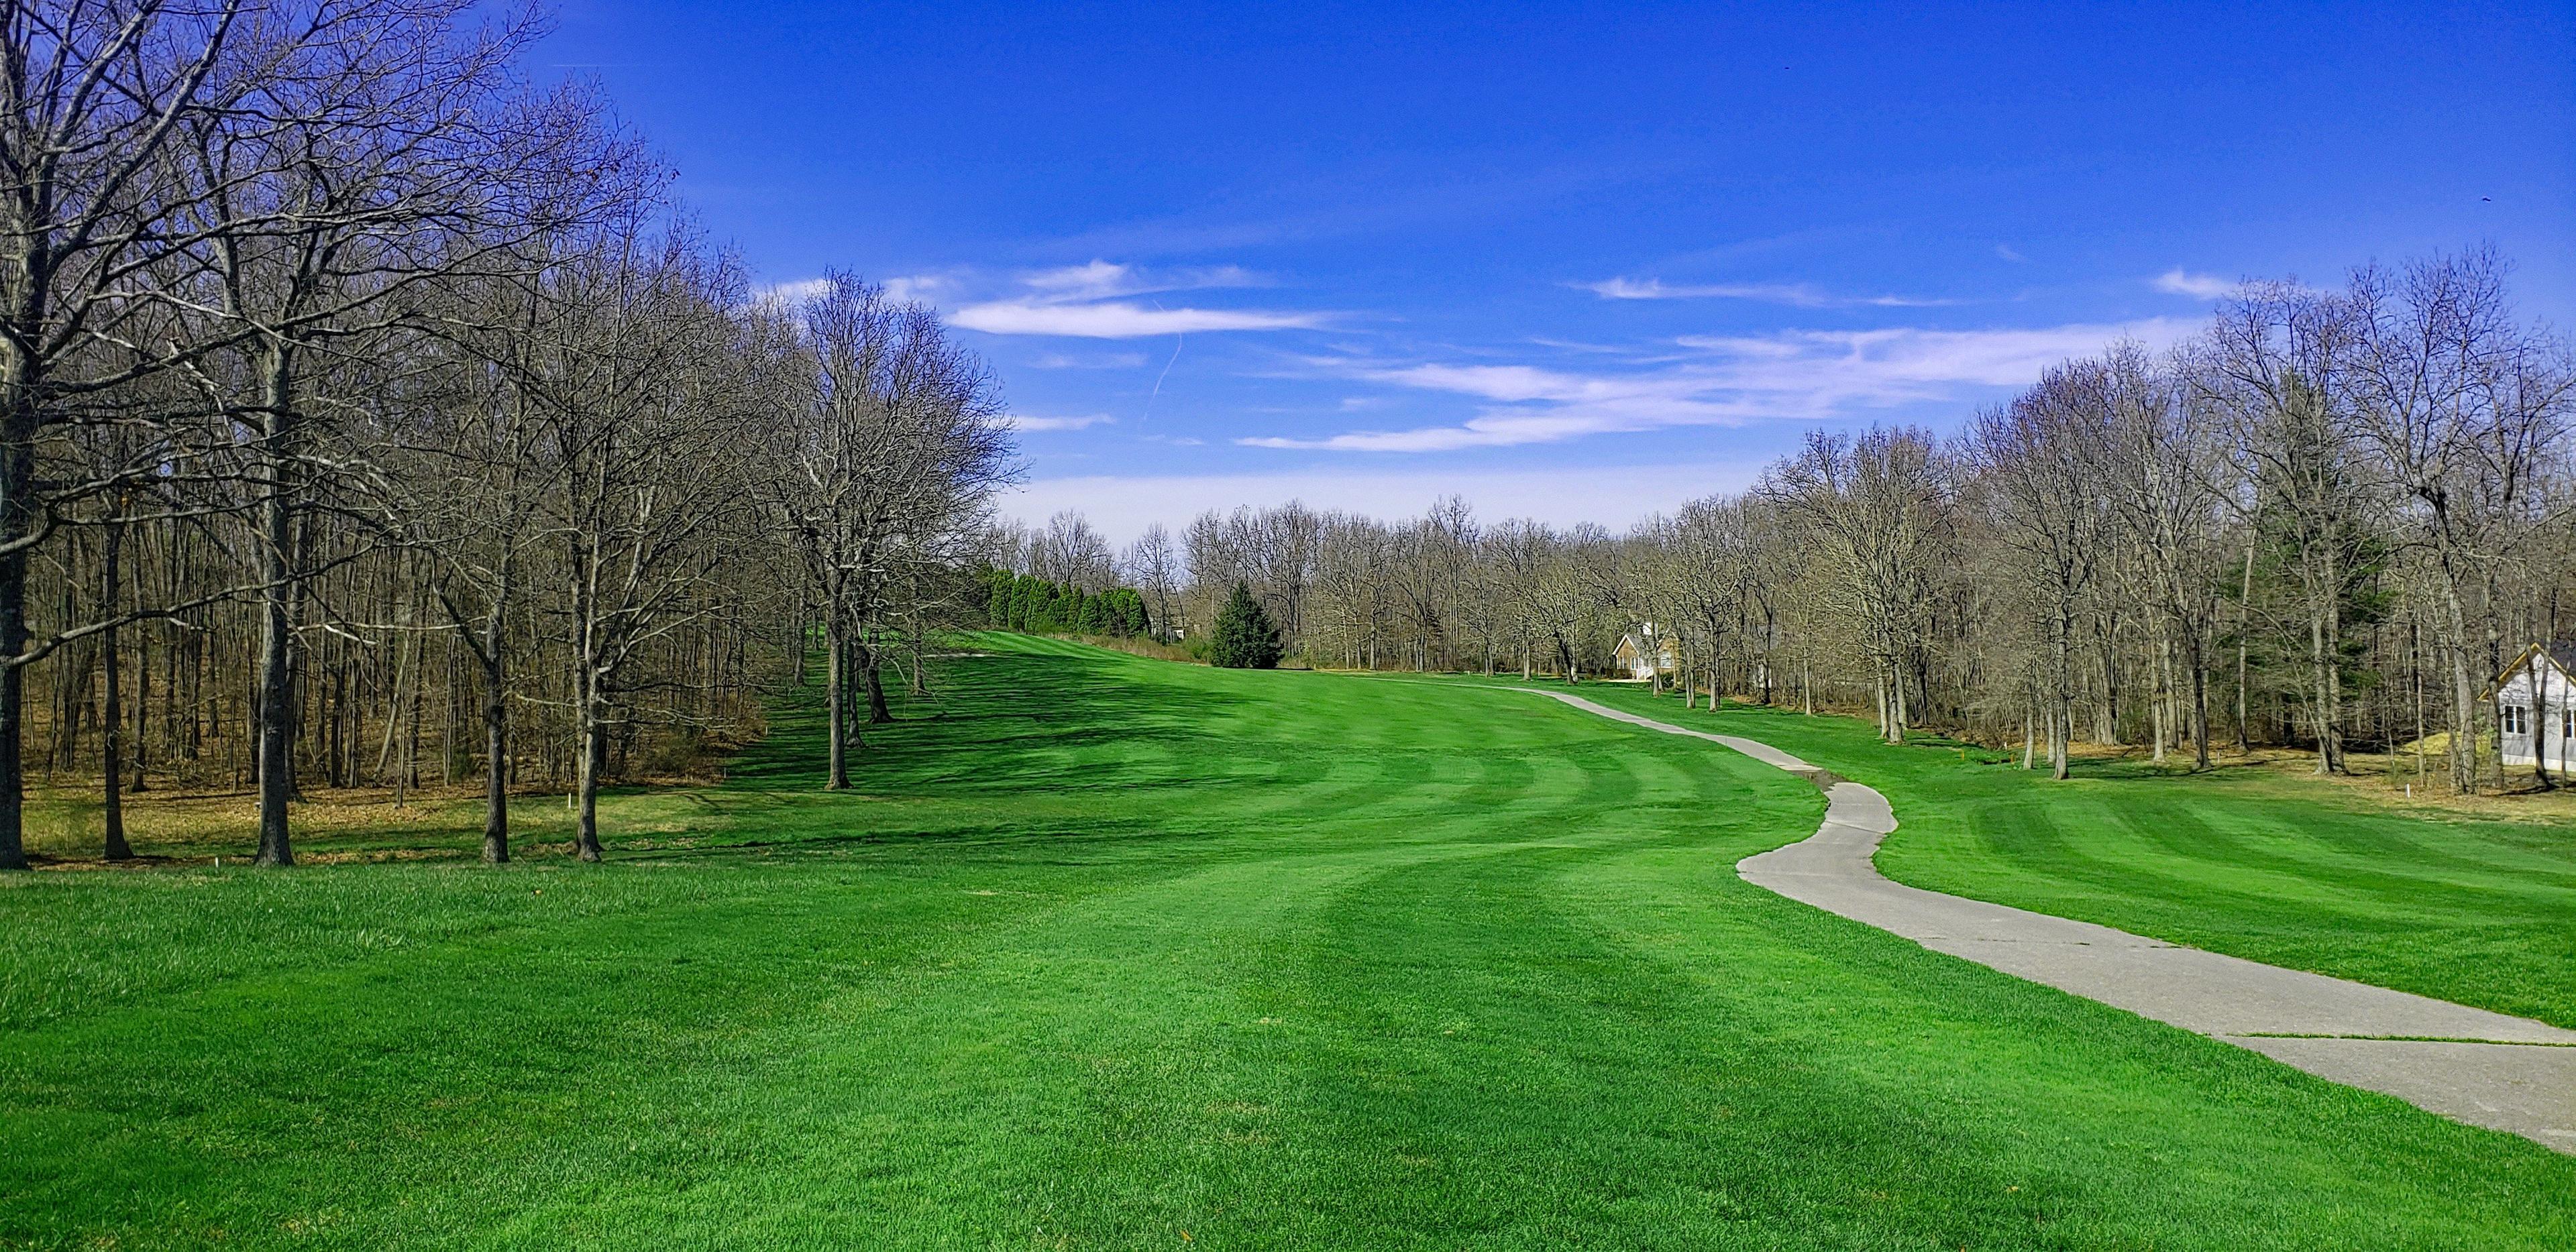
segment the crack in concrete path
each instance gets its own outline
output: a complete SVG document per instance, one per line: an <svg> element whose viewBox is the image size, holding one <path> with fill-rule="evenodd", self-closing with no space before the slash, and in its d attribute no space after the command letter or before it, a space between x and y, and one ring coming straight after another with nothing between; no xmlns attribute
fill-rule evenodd
<svg viewBox="0 0 2576 1252"><path fill-rule="evenodd" d="M1537 692L1593 714L1660 732L1708 740L1816 782L1829 798L1826 818L1813 837L1738 861L1741 878L1778 894L1913 940L1922 946L2243 1047L2332 1081L2387 1094L2456 1120L2522 1135L2562 1152L2576 1151L2576 1031L2402 992L2190 948L2106 927L1896 884L1878 873L1872 856L1897 823L1887 799L1871 788L1839 778L1756 740L1687 729L1609 708L1567 693Z"/></svg>

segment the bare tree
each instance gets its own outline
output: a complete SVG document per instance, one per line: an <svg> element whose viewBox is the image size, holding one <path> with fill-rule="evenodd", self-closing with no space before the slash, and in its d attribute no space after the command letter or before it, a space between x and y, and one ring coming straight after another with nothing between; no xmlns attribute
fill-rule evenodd
<svg viewBox="0 0 2576 1252"><path fill-rule="evenodd" d="M2375 531L2367 516L2374 497L2368 466L2354 455L2349 375L2356 328L2350 304L2340 297L2281 282L2251 288L2223 305L2193 375L2202 399L2235 423L2235 444L2255 468L2257 534L2267 526L2295 576L2306 647L2305 701L2321 774L2344 772L2344 624L2354 591L2368 576Z"/></svg>
<svg viewBox="0 0 2576 1252"><path fill-rule="evenodd" d="M2109 480L2113 422L2112 371L2102 361L2083 361L2051 368L2032 389L2008 405L1981 413L1970 422L1967 447L1979 474L1977 498L1994 511L1993 534L2019 556L2019 575L2028 580L2041 614L2041 644L2047 658L2045 689L2053 777L2066 779L2075 690L2075 638L2080 608L2101 572L2111 520L2104 485Z"/></svg>
<svg viewBox="0 0 2576 1252"><path fill-rule="evenodd" d="M2350 290L2355 333L2350 370L2356 425L2384 460L2392 482L2408 497L2414 537L2430 551L2451 700L2450 770L2455 788L2471 791L2478 785L2475 675L2471 668L2479 640L2470 617L2491 569L2535 529L2535 494L2567 428L2569 375L2558 352L2513 324L2504 296L2504 263L2489 249L2415 263L2395 273L2375 266L2356 271ZM2491 641L2497 627L2490 603L2484 631Z"/></svg>
<svg viewBox="0 0 2576 1252"><path fill-rule="evenodd" d="M1185 572L1168 530L1158 522L1149 525L1136 541L1129 546L1119 563L1129 579L1142 591L1151 607L1154 638L1169 641L1172 637L1172 613L1183 583Z"/></svg>
<svg viewBox="0 0 2576 1252"><path fill-rule="evenodd" d="M1801 455L1777 465L1761 490L1796 527L1799 540L1837 573L1832 585L1864 632L1882 733L1891 742L1901 742L1911 714L1907 681L1916 655L1925 645L1930 582L1950 533L1949 490L1929 434L1913 430L1873 430L1855 440L1814 433Z"/></svg>
<svg viewBox="0 0 2576 1252"><path fill-rule="evenodd" d="M1044 529L1030 536L1028 560L1032 574L1049 581L1080 588L1086 593L1097 594L1116 584L1117 565L1107 541L1078 510L1063 510L1051 517Z"/></svg>

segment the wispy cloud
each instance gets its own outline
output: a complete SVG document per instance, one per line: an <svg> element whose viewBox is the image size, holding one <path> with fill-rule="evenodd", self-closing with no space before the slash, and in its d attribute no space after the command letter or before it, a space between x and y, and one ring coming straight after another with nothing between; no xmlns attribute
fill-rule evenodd
<svg viewBox="0 0 2576 1252"><path fill-rule="evenodd" d="M1327 358L1310 363L1332 372L1396 386L1468 397L1484 403L1476 416L1454 425L1343 433L1319 438L1256 437L1237 440L1246 446L1339 451L1426 452L1560 442L1592 435L1691 426L1735 426L1763 420L1821 420L1907 404L1962 399L1980 391L2028 384L2051 364L2127 338L2157 348L2179 340L2195 325L2177 318L2122 324L2078 324L2047 328L1958 331L1904 328L1863 331L1792 331L1760 336L1689 336L1676 342L1692 355L1677 363L1642 371L1581 371L1526 365L1393 364L1352 358Z"/></svg>
<svg viewBox="0 0 2576 1252"><path fill-rule="evenodd" d="M1024 362L1028 368L1055 370L1123 369L1140 367L1147 363L1147 356L1140 352L1113 352L1082 354L1048 352Z"/></svg>
<svg viewBox="0 0 2576 1252"><path fill-rule="evenodd" d="M1672 285L1653 279L1616 278L1572 285L1611 300L1723 299L1749 300L1810 308L1843 307L1935 307L1955 304L1953 300L1886 295L1864 296L1841 296L1809 284L1734 284Z"/></svg>
<svg viewBox="0 0 2576 1252"><path fill-rule="evenodd" d="M801 305L822 295L830 289L830 279L817 277L784 282L753 288L749 294L755 304L773 304L791 307Z"/></svg>
<svg viewBox="0 0 2576 1252"><path fill-rule="evenodd" d="M950 314L952 324L992 334L1120 339L1221 331L1253 331L1315 327L1328 321L1326 314L1256 309L1209 309L1185 306L1165 308L1157 300L1140 303L1130 297L1166 292L1266 285L1265 278L1237 266L1153 271L1096 259L1085 264L1029 272L1018 276L1022 294L963 305Z"/></svg>
<svg viewBox="0 0 2576 1252"><path fill-rule="evenodd" d="M1105 414L1093 414L1074 416L1038 416L1013 414L1009 420L1015 430L1036 432L1081 430L1097 425L1114 424L1116 418Z"/></svg>
<svg viewBox="0 0 2576 1252"><path fill-rule="evenodd" d="M1140 267L1095 259L1085 264L1028 272L1019 277L1023 285L1042 298L1058 300L1092 300L1170 291L1269 286L1265 277L1238 266L1146 270Z"/></svg>
<svg viewBox="0 0 2576 1252"><path fill-rule="evenodd" d="M2214 300L2227 295L2241 286L2238 282L2207 274L2194 274L2178 267L2155 277L2152 281L2152 287L2161 292L2207 300Z"/></svg>
<svg viewBox="0 0 2576 1252"><path fill-rule="evenodd" d="M952 276L940 274L898 275L883 281L882 286L889 298L899 301L912 301L935 302L942 292L952 289L956 281Z"/></svg>
<svg viewBox="0 0 2576 1252"><path fill-rule="evenodd" d="M830 290L831 279L816 277L788 281L751 289L751 298L757 302L797 306L822 296ZM891 277L879 283L889 298L898 301L934 301L941 290L954 286L954 280L944 275L926 274Z"/></svg>
<svg viewBox="0 0 2576 1252"><path fill-rule="evenodd" d="M1150 308L1130 302L1113 301L1078 304L1058 304L1019 300L1005 300L965 306L955 311L949 320L956 325L996 335L1034 335L1118 339L1217 331L1265 330L1315 327L1324 323L1324 315L1256 310L1224 310L1189 308Z"/></svg>
<svg viewBox="0 0 2576 1252"><path fill-rule="evenodd" d="M2023 263L2027 261L2027 257L2009 245L1999 243L1994 246L1994 254L2002 260L2015 263Z"/></svg>

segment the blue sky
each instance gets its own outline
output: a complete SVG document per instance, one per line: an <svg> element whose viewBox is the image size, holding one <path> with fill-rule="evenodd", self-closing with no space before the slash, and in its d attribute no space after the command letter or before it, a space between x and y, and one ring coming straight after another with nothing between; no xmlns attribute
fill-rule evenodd
<svg viewBox="0 0 2576 1252"><path fill-rule="evenodd" d="M1333 6L656 4L571 0L532 64L539 73L593 75L680 172L680 195L770 285L848 268L937 304L994 366L1021 424L1029 482L1007 507L1030 518L1079 505L1118 537L1213 506L1287 499L1401 515L1458 489L1485 513L1612 523L1743 482L1810 429L1909 420L1945 429L2058 358L2126 336L2161 344L2194 328L2215 292L2244 275L2336 280L2349 265L2492 241L2514 258L2525 313L2576 329L2576 5L1983 6L1943 12L1824 6Z"/></svg>

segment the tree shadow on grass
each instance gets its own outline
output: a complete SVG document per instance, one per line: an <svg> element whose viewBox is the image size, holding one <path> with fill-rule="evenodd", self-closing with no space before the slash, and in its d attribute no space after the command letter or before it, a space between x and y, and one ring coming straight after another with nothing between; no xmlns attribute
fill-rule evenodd
<svg viewBox="0 0 2576 1252"><path fill-rule="evenodd" d="M1041 835L1011 823L933 823L900 831L829 829L782 840L776 829L846 814L861 822L865 804L1015 795L1036 791L1072 796L1140 786L1181 787L1227 783L1231 777L1197 774L1186 763L1205 756L1216 720L1253 701L1207 680L1207 671L1103 651L1004 651L946 658L935 673L928 700L888 691L894 721L857 726L862 742L851 749L849 792L826 792L828 718L822 686L785 687L772 696L770 734L729 761L721 794L804 798L791 810L755 804L712 819L702 850L804 843L827 848L882 843L1124 838L1173 832L1133 820L1050 816Z"/></svg>

